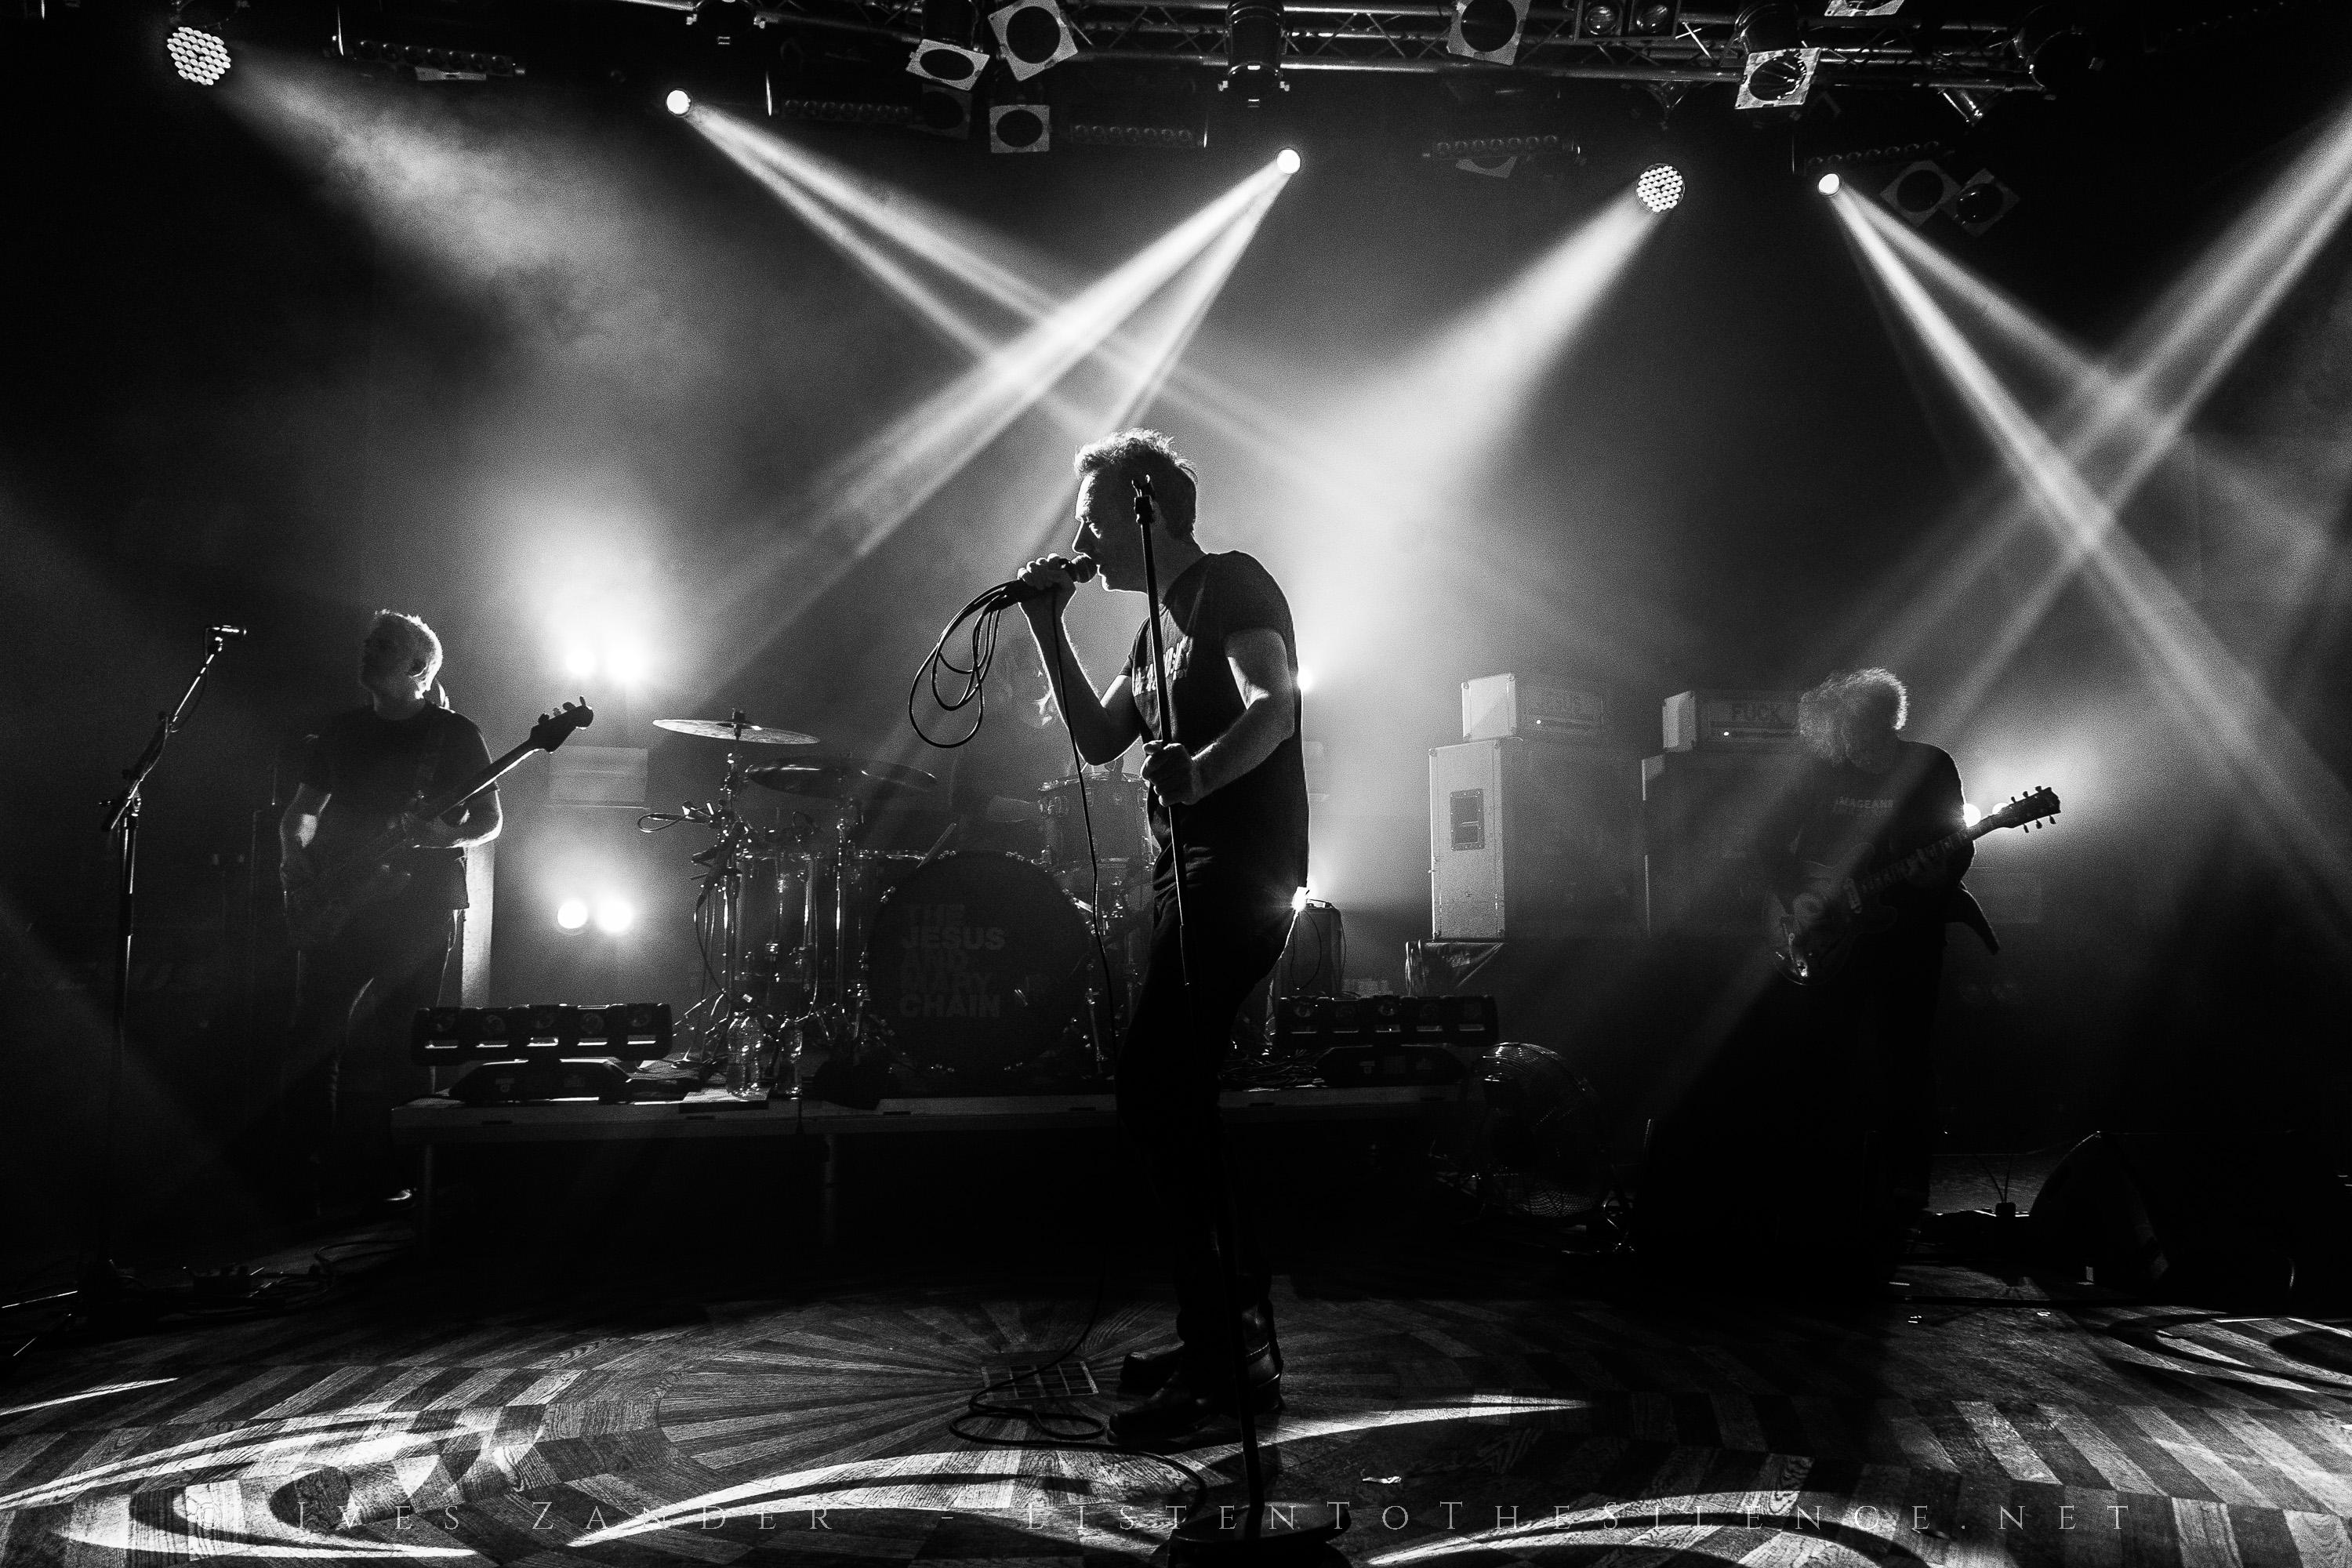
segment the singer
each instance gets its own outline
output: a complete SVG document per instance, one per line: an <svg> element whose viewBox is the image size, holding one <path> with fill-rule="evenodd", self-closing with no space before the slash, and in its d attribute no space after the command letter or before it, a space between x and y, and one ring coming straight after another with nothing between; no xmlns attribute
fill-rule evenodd
<svg viewBox="0 0 2352 1568"><path fill-rule="evenodd" d="M1255 1221L1249 1186L1233 1161L1219 1118L1217 1081L1241 1002L1279 959L1307 865L1307 816L1295 631L1286 601L1270 574L1248 553L1204 552L1195 541L1196 471L1162 433L1129 429L1081 449L1075 545L1113 592L1147 590L1134 485L1146 480L1158 502L1152 535L1172 689L1163 695L1147 625L1137 632L1124 669L1097 696L1063 633L1062 612L1088 563L1050 556L1028 563L1019 580L1038 594L1021 601L1045 659L1055 700L1085 760L1106 763L1141 739L1158 853L1151 952L1115 1072L1119 1121L1139 1151L1173 1238L1178 1345L1128 1360L1120 1390L1150 1396L1111 1418L1113 1437L1132 1447L1179 1447L1227 1436L1244 1396L1261 1415L1279 1411L1281 1360L1270 1305L1271 1272ZM1185 848L1183 926L1179 926L1170 813L1177 813ZM1239 1279L1238 1309L1227 1298L1216 1254L1222 1238ZM1162 700L1173 700L1180 744L1161 742ZM1236 1385L1236 1336L1250 1356L1245 1389Z"/></svg>
<svg viewBox="0 0 2352 1568"><path fill-rule="evenodd" d="M467 905L464 849L496 837L503 821L495 788L475 797L458 826L405 816L421 797L462 784L489 763L478 727L450 710L436 679L444 660L440 639L420 617L379 611L362 644L358 677L369 703L325 721L310 741L297 790L280 820L281 884L290 889L309 881L342 847L367 841L392 818L404 817L412 848L403 852L414 879L395 897L362 908L333 940L300 956L281 1113L298 1162L289 1201L298 1216L309 1217L395 1195L403 1184L390 1139L389 1109L425 1090L425 1073L408 1062L409 1022L417 1009L436 1005L453 938L456 910Z"/></svg>

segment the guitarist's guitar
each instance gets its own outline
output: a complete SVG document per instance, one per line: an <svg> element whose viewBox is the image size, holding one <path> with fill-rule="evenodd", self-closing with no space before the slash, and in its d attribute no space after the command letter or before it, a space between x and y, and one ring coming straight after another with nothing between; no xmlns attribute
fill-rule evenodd
<svg viewBox="0 0 2352 1568"><path fill-rule="evenodd" d="M573 732L593 723L593 710L583 702L573 702L541 718L524 741L457 789L415 804L401 816L390 818L376 834L321 864L312 879L286 891L289 939L298 949L318 948L342 931L356 910L395 896L410 883L413 873L394 862L400 851L418 846L404 825L407 819L432 820L451 815L537 752L555 752Z"/></svg>
<svg viewBox="0 0 2352 1568"><path fill-rule="evenodd" d="M1785 900L1776 892L1766 896L1766 935L1776 967L1784 977L1801 985L1823 981L1841 970L1858 937L1892 927L1895 913L1879 896L1909 875L1935 865L1963 845L1995 830L2027 826L2059 814L2061 801L2045 786L2016 799L1971 826L1934 841L1865 877L1839 882L1819 866L1806 886Z"/></svg>

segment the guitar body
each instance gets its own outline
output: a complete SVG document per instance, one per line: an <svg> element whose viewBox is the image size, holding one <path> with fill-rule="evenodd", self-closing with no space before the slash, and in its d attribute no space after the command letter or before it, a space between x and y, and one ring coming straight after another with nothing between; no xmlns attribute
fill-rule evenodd
<svg viewBox="0 0 2352 1568"><path fill-rule="evenodd" d="M1811 868L1815 874L1785 900L1777 892L1767 894L1765 914L1767 942L1777 971L1794 984L1818 984L1832 979L1845 967L1860 937L1893 929L1895 911L1882 904L1866 903L1857 911L1853 906L1849 885L1828 874L1824 868Z"/></svg>
<svg viewBox="0 0 2352 1568"><path fill-rule="evenodd" d="M357 910L397 897L415 879L412 872L381 862L354 867L288 891L286 913L289 938L295 949L307 951L324 945L341 933Z"/></svg>

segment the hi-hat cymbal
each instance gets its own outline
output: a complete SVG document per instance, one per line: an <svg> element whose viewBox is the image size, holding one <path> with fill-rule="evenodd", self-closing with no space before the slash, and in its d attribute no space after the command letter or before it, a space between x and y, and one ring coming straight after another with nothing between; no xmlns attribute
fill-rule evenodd
<svg viewBox="0 0 2352 1568"><path fill-rule="evenodd" d="M729 721L710 721L688 719L659 719L653 721L655 727L674 732L743 744L764 745L806 745L817 743L815 737L786 730Z"/></svg>
<svg viewBox="0 0 2352 1568"><path fill-rule="evenodd" d="M752 783L784 793L844 799L924 792L938 787L938 777L922 771L878 760L815 758L754 765L744 769L741 776Z"/></svg>

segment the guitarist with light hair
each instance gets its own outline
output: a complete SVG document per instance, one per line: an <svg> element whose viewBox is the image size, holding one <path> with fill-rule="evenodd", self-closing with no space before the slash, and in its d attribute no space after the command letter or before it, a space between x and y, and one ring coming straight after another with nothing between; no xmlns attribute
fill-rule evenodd
<svg viewBox="0 0 2352 1568"><path fill-rule="evenodd" d="M311 739L297 790L280 819L281 883L297 900L341 852L370 842L395 822L407 846L387 858L389 894L355 906L336 930L301 952L282 1112L298 1169L297 1207L310 1212L390 1196L403 1184L389 1136L389 1108L425 1091L425 1075L407 1062L408 1020L437 1001L458 910L467 904L464 851L496 837L503 823L494 786L441 818L420 818L414 811L428 796L459 788L490 764L478 727L435 700L443 655L440 640L421 617L384 609L374 616L362 645L357 678L369 700L326 721Z"/></svg>

